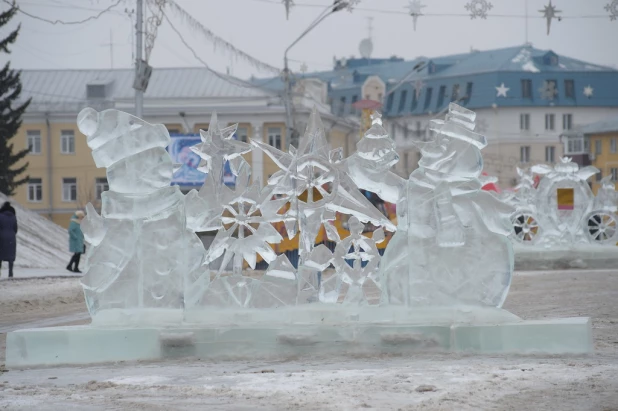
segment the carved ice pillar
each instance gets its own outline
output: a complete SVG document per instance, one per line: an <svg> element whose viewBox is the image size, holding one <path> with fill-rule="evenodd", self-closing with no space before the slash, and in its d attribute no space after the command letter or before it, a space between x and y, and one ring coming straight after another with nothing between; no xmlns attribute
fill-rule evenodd
<svg viewBox="0 0 618 411"><path fill-rule="evenodd" d="M263 152L260 150L252 150L252 174L254 183L258 177L263 184L265 184L264 169ZM259 122L260 123L251 123L252 128L251 137L254 140L261 142L263 142L263 123Z"/></svg>

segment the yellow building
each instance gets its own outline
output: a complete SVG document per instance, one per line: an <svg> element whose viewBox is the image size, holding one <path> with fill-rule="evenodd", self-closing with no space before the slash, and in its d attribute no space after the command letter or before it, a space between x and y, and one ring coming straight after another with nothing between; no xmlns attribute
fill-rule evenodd
<svg viewBox="0 0 618 411"><path fill-rule="evenodd" d="M77 129L76 118L80 110L89 106L99 110L112 108L133 113L134 109L133 69L117 69L113 70L23 70L21 76L23 87L22 98L33 98L18 134L13 140L16 148L31 147L31 153L23 160L28 162L29 183L20 187L14 197L15 201L48 217L59 225L67 227L73 213L91 201L98 209L102 192L108 189L105 170L96 168L84 135ZM165 124L171 133L191 134L207 128L211 113L216 110L220 125L239 123L237 135L239 139L257 139L284 149L288 146L285 123L285 110L280 97L276 93L249 85L237 79L225 80L202 68L155 69L144 97L144 118L147 122ZM331 147L342 147L348 156L357 140L358 125L331 115L327 103L309 95L294 99L295 119L297 128L304 131L312 106L316 105L321 114ZM253 176L264 182L279 169L270 159L257 149L245 157L252 166Z"/></svg>
<svg viewBox="0 0 618 411"><path fill-rule="evenodd" d="M591 165L601 170L592 180L592 189L595 195L596 195L599 188L601 179L607 176L611 176L613 182L618 183L618 115L605 120L586 125L573 132L585 140L585 145L588 149L588 156Z"/></svg>

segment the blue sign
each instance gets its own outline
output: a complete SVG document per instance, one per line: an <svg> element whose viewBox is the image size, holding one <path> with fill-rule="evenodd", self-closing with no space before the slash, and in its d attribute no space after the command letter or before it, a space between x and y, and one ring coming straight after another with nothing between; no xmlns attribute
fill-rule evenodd
<svg viewBox="0 0 618 411"><path fill-rule="evenodd" d="M199 187L203 185L207 174L197 170L200 163L200 157L191 150L191 147L201 143L201 138L199 134L171 134L171 143L167 149L174 163L182 164L181 168L175 173L172 181L172 185ZM226 162L224 170L224 183L229 186L234 186L236 179L231 170L229 162Z"/></svg>

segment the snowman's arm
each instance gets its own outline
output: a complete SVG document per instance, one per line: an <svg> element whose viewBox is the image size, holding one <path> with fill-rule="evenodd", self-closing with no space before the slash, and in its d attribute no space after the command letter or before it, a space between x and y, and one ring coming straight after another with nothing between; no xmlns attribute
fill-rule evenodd
<svg viewBox="0 0 618 411"><path fill-rule="evenodd" d="M404 192L406 180L387 169L382 169L366 160L356 157L351 161L347 161L348 169L348 175L360 189L368 190L377 194L382 200L392 203L397 203Z"/></svg>

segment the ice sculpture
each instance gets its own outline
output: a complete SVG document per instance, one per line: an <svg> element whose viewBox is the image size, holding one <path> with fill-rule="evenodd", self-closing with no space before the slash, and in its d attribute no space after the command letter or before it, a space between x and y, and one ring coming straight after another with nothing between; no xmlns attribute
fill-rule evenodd
<svg viewBox="0 0 618 411"><path fill-rule="evenodd" d="M546 165L535 165L528 171L518 170L521 180L517 193L507 201L516 208L516 212L512 215L513 237L518 244L541 246L548 248L557 247L570 247L579 244L604 245L615 245L618 240L614 184L608 176L602 180L598 196L594 197L587 180L599 171L595 167L589 166L581 168L568 157L564 157L553 168ZM533 187L533 174L542 176L537 189Z"/></svg>
<svg viewBox="0 0 618 411"><path fill-rule="evenodd" d="M358 144L358 152L349 161L350 174L360 187L377 193L387 201L397 201L398 229L388 246L380 265L383 304L399 304L411 306L450 306L458 304L481 305L500 307L505 299L510 285L513 268L513 251L507 236L510 232L510 215L513 209L482 189L479 179L483 168L481 149L487 145L485 137L474 132L475 113L451 103L445 120L432 120L430 127L432 134L428 141L414 140L422 155L418 169L411 174L409 180L405 180L388 170L397 159L392 142L383 128L379 117L375 117L373 126Z"/></svg>
<svg viewBox="0 0 618 411"><path fill-rule="evenodd" d="M174 166L165 148L171 140L164 125L152 125L131 115L115 110L96 111L88 107L79 113L78 124L80 131L87 136L87 144L93 151L93 157L97 166L107 168L109 191L102 193L100 216L90 203L82 227L86 241L92 245L87 249L85 274L81 281L84 289L87 306L93 318L102 310L117 309L182 308L184 304L185 286L190 283L185 277L190 278L199 271L205 251L198 237L186 228L184 197L177 186L170 186Z"/></svg>
<svg viewBox="0 0 618 411"><path fill-rule="evenodd" d="M481 149L487 145L485 137L474 132L475 113L451 103L445 120L432 120L430 138L416 141L422 155L418 168L405 180L389 170L399 160L393 140L387 135L379 115L374 115L372 126L357 144L357 152L345 159L341 149L329 149L322 122L314 109L298 149L290 145L288 153L257 141L248 144L232 139L236 126L221 128L214 113L207 131L201 131L202 142L192 149L203 159L200 169L207 174L202 187L183 196L178 187L170 185L175 167L165 149L171 140L165 128L115 110L84 109L78 116L79 129L87 136L97 166L107 168L110 191L103 193L101 215L89 203L82 227L88 244L86 273L82 280L92 325L17 331L7 334L7 367L165 359L183 357L222 359L358 353L413 353L419 351L588 353L592 351L590 318L525 321L500 308L507 294L513 269L510 216L516 209L483 190ZM281 168L263 187L241 155L261 149ZM568 162L548 175L554 176L539 191L576 186L583 177ZM397 205L397 228L360 193L362 187ZM609 242L614 235L606 218L590 217L590 236ZM281 233L299 241L299 262L294 264L275 247L284 240ZM615 209L611 184L605 180L596 208L613 216ZM226 187L222 178L227 163L237 179L235 188ZM213 243L206 249L195 233L214 232ZM385 231L394 232L381 258L376 245L385 241ZM318 233L323 227L331 243L316 245ZM348 235L337 215L347 215ZM365 234L363 222L376 227ZM549 206L543 202L535 207L540 211Z"/></svg>

